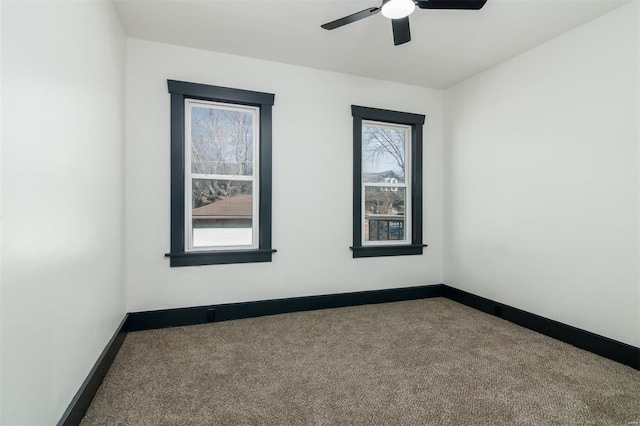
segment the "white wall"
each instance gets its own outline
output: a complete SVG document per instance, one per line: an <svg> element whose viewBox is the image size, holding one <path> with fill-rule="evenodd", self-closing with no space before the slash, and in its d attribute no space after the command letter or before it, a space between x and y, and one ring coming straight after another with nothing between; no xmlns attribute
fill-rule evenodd
<svg viewBox="0 0 640 426"><path fill-rule="evenodd" d="M123 258L124 173L125 39L111 2L13 2L3 1L2 24L2 231L1 307L2 311L1 424L53 424L58 421L125 314Z"/></svg>
<svg viewBox="0 0 640 426"><path fill-rule="evenodd" d="M126 209L127 231L127 301L129 311L135 311L398 287L440 283L442 279L442 229L441 178L442 92L427 89L258 60L132 39L127 40L127 190ZM169 98L166 79L170 79L276 93L273 115L273 247L278 250L270 263L171 268L164 254L169 250L170 206ZM422 256L353 259L349 248L352 244L352 129L351 104L425 114L424 242L430 245Z"/></svg>
<svg viewBox="0 0 640 426"><path fill-rule="evenodd" d="M2 335L1 331L2 329L2 274L1 272L2 268L2 222L3 213L2 202L2 155L1 157L2 149L2 102L0 101L0 383L2 382L2 352L3 354ZM2 44L2 3L0 0L0 100L2 100ZM0 385L0 422L2 417L2 386Z"/></svg>
<svg viewBox="0 0 640 426"><path fill-rule="evenodd" d="M639 128L639 80L638 3L634 2L608 14L447 90L445 96L445 283L522 309L637 346L640 342L639 273Z"/></svg>

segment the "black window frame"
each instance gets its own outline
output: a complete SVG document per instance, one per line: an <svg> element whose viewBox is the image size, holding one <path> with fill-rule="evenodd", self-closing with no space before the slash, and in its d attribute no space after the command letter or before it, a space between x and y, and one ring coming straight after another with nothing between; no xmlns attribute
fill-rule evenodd
<svg viewBox="0 0 640 426"><path fill-rule="evenodd" d="M423 247L428 247L423 242L423 184L422 166L423 152L423 126L425 122L425 115L374 108L352 105L351 109L353 118L353 246L351 247L353 258L407 255L423 255ZM411 129L411 180L410 184L411 192L411 244L385 245L362 245L362 124L363 120L393 124L408 125Z"/></svg>
<svg viewBox="0 0 640 426"><path fill-rule="evenodd" d="M272 227L272 110L275 94L173 80L167 80L169 92L171 97L171 231L170 253L165 254L170 258L170 267L262 262L271 262L273 253L271 237ZM248 106L259 107L259 135L258 174L259 188L258 249L186 251L185 232L185 99L190 99Z"/></svg>

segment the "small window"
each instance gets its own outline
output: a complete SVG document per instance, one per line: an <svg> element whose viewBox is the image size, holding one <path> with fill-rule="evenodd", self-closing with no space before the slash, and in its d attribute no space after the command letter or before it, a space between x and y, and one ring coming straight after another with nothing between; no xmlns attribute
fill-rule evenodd
<svg viewBox="0 0 640 426"><path fill-rule="evenodd" d="M354 214L353 257L362 257L423 254L422 236L422 130L424 115L413 114L356 106L352 106L352 113L354 120Z"/></svg>
<svg viewBox="0 0 640 426"><path fill-rule="evenodd" d="M168 80L171 97L171 119L171 254L171 266L181 266L271 261L271 213L271 109L275 96L271 94Z"/></svg>

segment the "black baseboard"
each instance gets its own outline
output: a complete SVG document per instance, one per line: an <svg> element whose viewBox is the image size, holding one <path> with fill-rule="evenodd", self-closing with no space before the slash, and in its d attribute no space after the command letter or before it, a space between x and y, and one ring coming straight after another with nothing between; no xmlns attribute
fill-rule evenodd
<svg viewBox="0 0 640 426"><path fill-rule="evenodd" d="M110 340L96 362L57 424L57 426L70 425L79 425L91 403L121 346L126 336L126 328L127 316L126 314L113 337Z"/></svg>
<svg viewBox="0 0 640 426"><path fill-rule="evenodd" d="M129 313L126 327L127 331L138 331L152 329L199 324L216 321L222 321L304 311L400 301L411 300L442 296L444 287L443 283L423 286L323 295L238 303L202 306L185 308Z"/></svg>
<svg viewBox="0 0 640 426"><path fill-rule="evenodd" d="M493 315L498 316L513 323L607 358L640 370L640 348L636 347L547 318L534 314L485 298L448 286L444 285L443 296L455 301Z"/></svg>

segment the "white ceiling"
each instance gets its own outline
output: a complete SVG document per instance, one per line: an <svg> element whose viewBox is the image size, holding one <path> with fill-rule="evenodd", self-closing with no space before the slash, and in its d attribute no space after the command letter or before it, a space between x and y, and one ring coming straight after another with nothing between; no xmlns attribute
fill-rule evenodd
<svg viewBox="0 0 640 426"><path fill-rule="evenodd" d="M363 1L359 0L200 0L114 0L115 5L127 35L131 37L280 62L440 89L450 86L574 28L624 4L627 0L489 0L481 11L417 10L410 17L412 42L399 46L393 45L390 21L379 14L331 31L320 29L321 24L378 4L380 0Z"/></svg>

